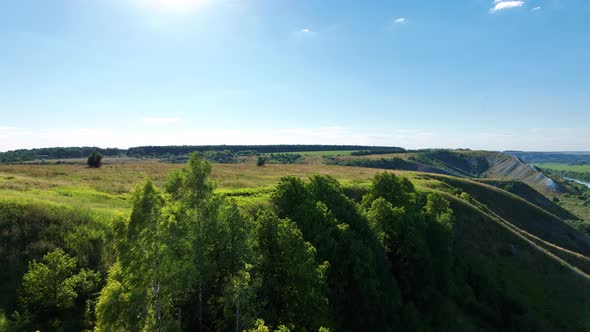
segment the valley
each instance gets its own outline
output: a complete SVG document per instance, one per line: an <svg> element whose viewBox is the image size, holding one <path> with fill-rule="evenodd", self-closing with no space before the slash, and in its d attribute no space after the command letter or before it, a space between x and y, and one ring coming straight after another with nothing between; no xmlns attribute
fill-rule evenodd
<svg viewBox="0 0 590 332"><path fill-rule="evenodd" d="M543 330L584 330L589 322L588 301L590 297L590 238L585 231L590 219L589 190L520 160L514 156L497 152L461 150L439 150L363 152L352 150L257 153L222 152L225 163L214 162L221 154L210 152L200 154L211 159L210 184L215 196L235 203L239 213L255 224L261 222L260 211L272 211L295 220L306 241L318 248L321 255L327 255L325 245L336 239L319 239L309 221L320 216L302 216L303 210L280 210L281 204L296 204L297 190L283 197L284 203L277 201L279 193L301 179L314 198L314 205L346 227L369 222L377 239L393 235L371 223L377 220L367 202L376 188L376 181L386 172L395 175L395 181L410 181L401 187L393 186L379 194L383 199L392 192L399 191L389 202L409 209L386 213L407 213L410 219L421 220L422 207L411 213L413 204L423 204L434 195L447 202L453 217L450 226L449 254L428 264L451 279L424 281L448 285L436 291L419 296L436 296L446 303L454 318L443 323L455 330L502 330L516 327ZM172 175L189 169L190 165L205 165L194 156L141 157L137 156L106 157L101 168L88 168L80 158L34 160L0 165L0 223L3 245L0 266L8 274L2 274L1 307L5 321L14 321L10 313L17 309L18 287L31 259L41 259L48 250L59 246L102 274L113 273L114 256L125 254L114 249L116 235L113 231L136 213L138 193L149 179L154 186L168 192ZM383 292L399 289L399 304L405 309L409 303L425 309L428 302L421 302L409 291L414 285L397 278L398 286L387 286ZM362 247L380 256L379 245L394 245L364 238ZM41 224L77 234L64 238L34 225ZM355 322L332 318L324 323L338 330ZM400 316L387 324L418 325L392 306ZM432 316L424 328L431 329L442 322ZM96 246L98 257L88 256L88 245ZM261 156L269 162L262 166L256 164ZM330 193L315 193L315 185ZM335 300L338 294L328 292L328 298ZM334 261L335 272L344 267ZM328 287L339 279L332 275ZM104 313L97 316L97 327L101 322ZM405 273L391 272L398 278ZM104 287L100 302L107 295ZM173 196L162 196L167 202ZM351 310L346 306L336 310Z"/></svg>

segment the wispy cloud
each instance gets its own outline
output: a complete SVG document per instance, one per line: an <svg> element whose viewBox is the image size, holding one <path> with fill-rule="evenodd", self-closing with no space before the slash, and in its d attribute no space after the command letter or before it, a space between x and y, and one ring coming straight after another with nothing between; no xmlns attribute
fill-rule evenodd
<svg viewBox="0 0 590 332"><path fill-rule="evenodd" d="M510 1L498 0L494 0L494 5L490 10L491 13L495 13L499 11L514 8L522 7L526 4L525 3L524 1Z"/></svg>
<svg viewBox="0 0 590 332"><path fill-rule="evenodd" d="M397 24L402 24L406 23L406 18L404 17L399 17L401 18L394 19L394 23Z"/></svg>
<svg viewBox="0 0 590 332"><path fill-rule="evenodd" d="M532 11L539 11L543 8L541 6L537 6L533 8L532 7Z"/></svg>
<svg viewBox="0 0 590 332"><path fill-rule="evenodd" d="M148 117L143 119L143 123L145 124L154 125L162 125L175 123L181 120L177 117Z"/></svg>
<svg viewBox="0 0 590 332"><path fill-rule="evenodd" d="M296 40L303 41L310 39L316 36L317 32L311 28L307 27L306 27L295 30L293 33L293 35Z"/></svg>

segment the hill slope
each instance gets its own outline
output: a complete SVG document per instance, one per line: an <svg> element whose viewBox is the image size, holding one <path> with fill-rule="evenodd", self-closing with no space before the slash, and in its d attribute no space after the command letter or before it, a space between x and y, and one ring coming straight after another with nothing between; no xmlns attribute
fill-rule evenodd
<svg viewBox="0 0 590 332"><path fill-rule="evenodd" d="M370 156L358 157L348 156L333 158L328 161L329 163L347 166L357 166L390 169L417 171L453 175L459 177L464 177L521 181L544 193L561 193L567 191L564 186L548 176L532 165L524 163L517 157L499 152L459 150L425 150L386 156L381 155L379 159Z"/></svg>

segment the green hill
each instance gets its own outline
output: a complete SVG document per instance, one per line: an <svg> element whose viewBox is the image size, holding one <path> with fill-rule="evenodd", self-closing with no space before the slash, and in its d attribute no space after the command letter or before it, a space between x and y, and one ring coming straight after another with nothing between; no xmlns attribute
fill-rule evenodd
<svg viewBox="0 0 590 332"><path fill-rule="evenodd" d="M567 186L552 178L532 165L525 163L515 156L499 152L462 150L423 150L391 155L342 156L329 159L328 163L346 166L356 166L400 170L406 170L453 175L458 177L479 178L502 180L514 180L521 181L541 192L547 194L554 193L559 194L567 191Z"/></svg>
<svg viewBox="0 0 590 332"><path fill-rule="evenodd" d="M528 239L497 217L466 201L454 198L450 203L457 216L455 224L456 240L454 249L457 253L458 264L465 273L467 282L473 290L473 299L468 299L464 309L487 323L495 330L507 330L503 322L495 319L498 315L477 304L477 299L490 298L498 305L494 308L502 313L498 316L508 319L516 319L522 322L522 330L531 331L588 331L590 327L588 305L590 293L590 280L570 265Z"/></svg>
<svg viewBox="0 0 590 332"><path fill-rule="evenodd" d="M350 298L339 289L344 286L363 299L364 322L378 325L369 314L378 308L386 326L421 327L425 330L486 331L590 331L590 239L563 221L576 216L529 184L511 178L530 174L524 180L541 185L533 180L540 173L513 157L494 152L466 151L419 151L394 155L330 156L306 156L303 164L257 166L253 163L215 164L211 175L218 185L216 195L235 198L246 220L256 223L262 220L256 209L277 209L276 186L286 174L311 180L301 187L288 187L283 198L294 208L275 211L295 222L302 232L302 236L317 249L319 257L330 262L329 286L332 302ZM151 177L158 186L164 187L166 175L179 169L180 165L148 161L113 163L98 171L74 165L13 165L0 167L0 246L1 309L8 318L16 307L19 285L30 261L39 260L49 251L60 247L77 259L79 267L98 271L103 277L100 287L113 280L105 278L125 242L116 243L122 220L128 218L134 199L128 193L135 183ZM451 258L444 256L444 245L436 228L392 228L386 237L374 228L372 212L368 212L367 193L372 193L371 180L385 166L405 168L412 171L395 171L399 178L408 178L410 185L399 179L398 195L389 196L387 189L379 194L395 203L386 220L422 226L428 194L435 193L447 199L453 212ZM353 300L331 307L351 317L334 320L355 324ZM391 234L404 235L391 242L407 251L394 251L382 247ZM223 206L220 218L230 216L231 205ZM382 295L372 302L380 291L389 291L391 303ZM170 205L163 213L172 213L182 205ZM84 309L82 305L70 313L82 317ZM436 277L436 271L449 272L453 277ZM387 266L394 271L395 281L388 279ZM223 275L217 275L211 282L224 283ZM175 225L177 217L165 220L165 225ZM318 177L314 174L330 175L338 179ZM325 160L338 165L327 165L317 160ZM409 239L423 233L424 238ZM387 318L388 311L397 318ZM414 274L405 275L406 268Z"/></svg>
<svg viewBox="0 0 590 332"><path fill-rule="evenodd" d="M569 211L535 190L524 182L513 180L497 180L479 179L478 182L489 184L509 192L518 196L533 204L538 206L546 211L551 213L564 220L574 220L579 218Z"/></svg>
<svg viewBox="0 0 590 332"><path fill-rule="evenodd" d="M421 180L428 184L429 189L447 193L457 217L455 224L455 249L459 265L468 271L471 281L491 275L494 282L474 291L482 297L489 289L502 288L510 298L499 300L505 306L516 305L509 312L518 312L519 318L526 322L527 330L551 331L558 330L574 330L585 331L590 329L587 306L590 293L590 239L566 224L558 217L516 195L489 185L455 177L436 175L420 175ZM486 310L478 311L478 306L474 304L469 310L486 320ZM491 322L497 328L502 329L501 322ZM522 194L531 195L528 189L520 190ZM547 202L542 203L546 206L552 206Z"/></svg>

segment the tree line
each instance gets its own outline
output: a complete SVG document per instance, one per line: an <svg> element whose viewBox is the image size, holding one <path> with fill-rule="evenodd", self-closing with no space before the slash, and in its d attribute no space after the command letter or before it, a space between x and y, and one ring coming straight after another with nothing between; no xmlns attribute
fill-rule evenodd
<svg viewBox="0 0 590 332"><path fill-rule="evenodd" d="M54 148L23 149L0 153L0 163L12 163L37 160L42 159L63 159L86 158L95 151L104 156L115 157L125 155L126 151L127 150L115 148L105 148L105 149L94 147L58 147Z"/></svg>
<svg viewBox="0 0 590 332"><path fill-rule="evenodd" d="M129 148L127 152L127 156L137 156L144 157L148 156L157 157L165 155L187 155L194 152L217 151L229 150L235 153L247 151L255 151L258 153L275 153L298 152L327 151L371 150L377 150L390 149L390 147L369 146L347 145L201 145L199 146L146 146Z"/></svg>
<svg viewBox="0 0 590 332"><path fill-rule="evenodd" d="M127 149L87 147L63 147L15 150L6 152L0 152L0 163L13 163L43 159L62 159L85 158L95 151L104 156L111 157L125 156L129 157L150 158L168 158L180 162L185 162L189 158L174 159L174 157L187 156L192 152L209 153L213 159L229 160L227 158L235 158L235 156L227 156L228 152L240 156L255 155L263 153L280 153L295 152L318 151L330 151L363 150L365 153L369 151L382 151L386 149L404 150L401 148L394 148L371 146L341 145L201 145L199 146L148 146L134 147Z"/></svg>

